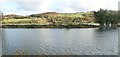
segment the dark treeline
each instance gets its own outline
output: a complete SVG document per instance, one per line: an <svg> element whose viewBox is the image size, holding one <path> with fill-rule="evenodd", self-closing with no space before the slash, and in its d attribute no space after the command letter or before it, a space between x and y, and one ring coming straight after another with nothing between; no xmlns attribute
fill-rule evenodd
<svg viewBox="0 0 120 57"><path fill-rule="evenodd" d="M119 18L120 20L120 11L116 11L108 10L101 9L97 12L94 12L94 16L97 21L95 22L98 22L100 25L100 27L108 28L113 27L111 28L116 28L120 21Z"/></svg>

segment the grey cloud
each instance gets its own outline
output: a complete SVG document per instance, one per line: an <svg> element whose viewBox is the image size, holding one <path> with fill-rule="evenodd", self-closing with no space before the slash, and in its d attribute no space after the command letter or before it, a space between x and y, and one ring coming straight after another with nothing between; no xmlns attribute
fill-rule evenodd
<svg viewBox="0 0 120 57"><path fill-rule="evenodd" d="M106 0L62 0L64 1L58 0L36 0L33 2L18 2L16 3L21 7L18 9L22 9L28 11L59 11L57 12L62 11L64 11L66 9L70 9L74 11L85 11L94 10L98 10L100 8L109 8L107 9L116 8L114 6L110 5L111 4L115 5L114 4L116 3L112 3L110 2L112 1ZM110 4L109 5L105 3L110 3ZM39 2L34 2L36 1L37 1ZM24 1L29 1L27 0ZM30 0L30 1L32 1L33 0ZM112 0L114 1L116 0ZM47 2L49 3L46 3ZM111 6L113 7L110 7Z"/></svg>
<svg viewBox="0 0 120 57"><path fill-rule="evenodd" d="M9 0L10 1L17 2L15 3L19 6L16 8L15 7L16 13L20 13L20 15L22 10L24 15L24 13L38 13L51 11L60 12L72 12L87 11L91 11L95 10L95 11L100 9L98 8L110 9L114 9L112 10L116 9L117 11L118 4L117 4L119 0L110 0L112 1L108 0ZM3 2L8 1L8 0L3 0L5 1L2 0ZM1 8L5 8L7 7L3 7ZM7 13L7 8L6 11Z"/></svg>

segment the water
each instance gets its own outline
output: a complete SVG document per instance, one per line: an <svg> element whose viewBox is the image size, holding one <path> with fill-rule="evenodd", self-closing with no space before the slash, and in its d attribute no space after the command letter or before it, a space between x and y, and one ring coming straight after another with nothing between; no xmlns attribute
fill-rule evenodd
<svg viewBox="0 0 120 57"><path fill-rule="evenodd" d="M0 27L0 56L2 56L2 29Z"/></svg>
<svg viewBox="0 0 120 57"><path fill-rule="evenodd" d="M2 33L3 35L2 40L3 50L2 48L3 55L118 55L118 29L104 30L102 30L102 31L97 28L91 28L85 29L80 28L82 29L2 29Z"/></svg>

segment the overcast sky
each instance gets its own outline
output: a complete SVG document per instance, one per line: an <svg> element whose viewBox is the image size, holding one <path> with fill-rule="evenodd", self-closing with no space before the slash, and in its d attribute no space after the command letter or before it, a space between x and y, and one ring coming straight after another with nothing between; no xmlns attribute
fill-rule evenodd
<svg viewBox="0 0 120 57"><path fill-rule="evenodd" d="M27 15L36 13L51 12L67 13L71 13L85 11L96 11L100 9L100 8L112 10L117 10L118 8L118 1L120 0L18 0L20 1L14 0L0 0L0 11L1 11L5 14L14 14L23 15Z"/></svg>

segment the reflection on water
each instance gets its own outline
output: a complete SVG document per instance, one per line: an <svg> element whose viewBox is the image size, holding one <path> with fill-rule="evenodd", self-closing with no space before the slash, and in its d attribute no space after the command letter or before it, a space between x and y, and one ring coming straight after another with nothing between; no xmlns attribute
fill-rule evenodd
<svg viewBox="0 0 120 57"><path fill-rule="evenodd" d="M27 55L117 55L118 53L118 29L108 30L99 31L98 28L90 28L88 29L3 29L3 54L6 55L14 55L18 54Z"/></svg>

